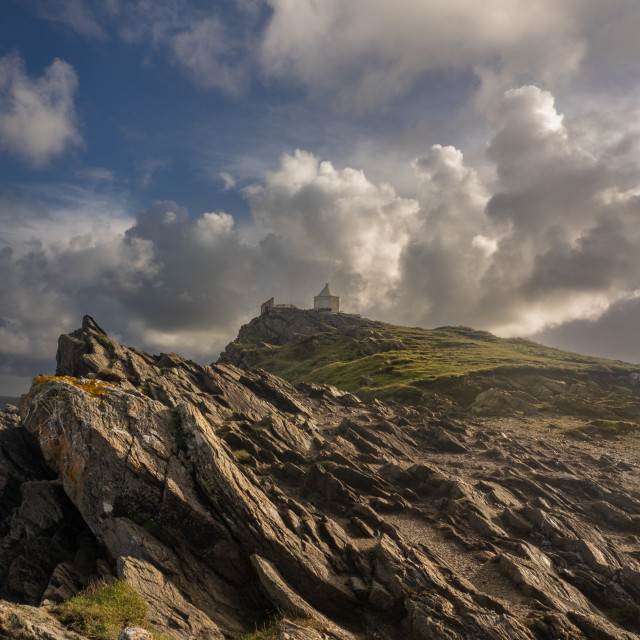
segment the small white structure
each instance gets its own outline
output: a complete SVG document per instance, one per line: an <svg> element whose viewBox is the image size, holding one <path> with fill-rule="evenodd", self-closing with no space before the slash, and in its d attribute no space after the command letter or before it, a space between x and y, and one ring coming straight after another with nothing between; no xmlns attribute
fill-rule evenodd
<svg viewBox="0 0 640 640"><path fill-rule="evenodd" d="M319 311L335 312L336 313L340 312L340 296L337 296L332 293L329 287L329 283L326 283L322 291L316 296L314 296L314 310Z"/></svg>

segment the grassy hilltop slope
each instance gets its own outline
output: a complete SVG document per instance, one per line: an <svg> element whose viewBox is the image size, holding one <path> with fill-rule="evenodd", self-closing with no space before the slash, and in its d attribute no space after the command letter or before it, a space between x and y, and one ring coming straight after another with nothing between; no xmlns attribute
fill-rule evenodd
<svg viewBox="0 0 640 640"><path fill-rule="evenodd" d="M331 384L354 393L364 399L391 397L436 408L482 415L502 415L545 411L551 414L579 415L601 421L625 419L635 421L640 409L640 365L585 356L547 347L522 339L501 339L489 333L464 327L443 327L432 330L403 327L344 314L336 315L308 311L283 309L273 310L242 327L235 341L229 344L220 359L248 368L261 367L292 382L307 381ZM602 429L618 429L617 425L603 424Z"/></svg>

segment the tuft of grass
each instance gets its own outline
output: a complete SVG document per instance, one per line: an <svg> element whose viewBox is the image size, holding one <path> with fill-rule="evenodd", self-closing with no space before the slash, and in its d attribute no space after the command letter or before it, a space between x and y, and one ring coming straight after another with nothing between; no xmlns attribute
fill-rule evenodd
<svg viewBox="0 0 640 640"><path fill-rule="evenodd" d="M362 550L363 555L366 557L371 560L375 558L377 549L378 549L378 545L377 543L372 546Z"/></svg>
<svg viewBox="0 0 640 640"><path fill-rule="evenodd" d="M432 475L427 479L427 484L431 487L435 488L439 488L442 483L446 480L446 476L436 473Z"/></svg>
<svg viewBox="0 0 640 640"><path fill-rule="evenodd" d="M101 584L88 589L55 607L52 612L61 622L71 630L85 636L91 640L116 640L121 630L127 626L138 626L149 630L156 640L165 640L167 636L151 629L147 617L147 605L140 595L125 581L120 580L107 584Z"/></svg>
<svg viewBox="0 0 640 640"><path fill-rule="evenodd" d="M534 632L538 631L540 628L540 624L543 620L540 618L528 618L523 620L523 623L525 627Z"/></svg>
<svg viewBox="0 0 640 640"><path fill-rule="evenodd" d="M329 424L324 427L325 431L333 435L343 435L349 428L352 424L348 418L343 418L341 422L337 424Z"/></svg>
<svg viewBox="0 0 640 640"><path fill-rule="evenodd" d="M274 626L267 629L241 635L241 640L277 640L279 634L277 628Z"/></svg>
<svg viewBox="0 0 640 640"><path fill-rule="evenodd" d="M299 626L313 629L321 633L325 631L324 627L319 621L309 618L302 618L294 615L290 616L280 612L272 617L270 622L261 630L241 635L240 640L276 640L280 637L277 628L277 624L280 620L285 619Z"/></svg>
<svg viewBox="0 0 640 640"><path fill-rule="evenodd" d="M119 383L123 381L123 379L121 375L115 372L110 368L103 368L97 372L96 376L101 380L107 382L115 383Z"/></svg>
<svg viewBox="0 0 640 640"><path fill-rule="evenodd" d="M249 465L254 462L253 456L249 452L244 449L240 449L233 451L233 455L236 460L241 464Z"/></svg>
<svg viewBox="0 0 640 640"><path fill-rule="evenodd" d="M326 501L325 500L325 498L321 493L317 492L312 492L307 495L306 500L311 503L314 504L318 503Z"/></svg>
<svg viewBox="0 0 640 640"><path fill-rule="evenodd" d="M116 358L115 353L115 344L112 339L105 336L96 336L96 341L104 348L107 353L109 357L109 368L112 368L115 363Z"/></svg>
<svg viewBox="0 0 640 640"><path fill-rule="evenodd" d="M7 622L15 629L23 629L27 627L27 625L24 619L14 612L10 612L7 618Z"/></svg>

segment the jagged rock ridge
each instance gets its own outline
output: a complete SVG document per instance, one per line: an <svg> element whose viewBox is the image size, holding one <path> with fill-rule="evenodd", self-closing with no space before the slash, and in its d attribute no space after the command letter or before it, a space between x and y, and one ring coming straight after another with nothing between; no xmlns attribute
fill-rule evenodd
<svg viewBox="0 0 640 640"><path fill-rule="evenodd" d="M174 638L236 638L260 624L272 609L315 621L322 633L287 621L280 624L279 638L427 639L432 638L638 638L640 499L636 459L621 447L604 454L588 442L564 442L549 434L501 431L397 405L363 402L332 387L301 383L295 387L264 371L244 371L226 364L203 367L172 354L154 356L118 345L88 317L80 329L59 339L57 378L38 378L20 405L21 426L14 414L0 432L4 443L35 437L43 457L41 467L19 476L20 461L5 455L2 492L9 491L15 508L5 515L0 566L4 597L19 598L8 590L14 565L7 553L25 519L27 489L34 496L56 494L44 504L68 502L68 513L79 514L78 531L69 549L79 548L77 536L88 538L93 555L83 568L66 559L79 577L65 580L66 589L80 588L87 574L110 572L128 580L149 603L151 622ZM56 533L35 518L32 531L54 539ZM29 599L56 596L47 584ZM50 576L62 573L60 561Z"/></svg>

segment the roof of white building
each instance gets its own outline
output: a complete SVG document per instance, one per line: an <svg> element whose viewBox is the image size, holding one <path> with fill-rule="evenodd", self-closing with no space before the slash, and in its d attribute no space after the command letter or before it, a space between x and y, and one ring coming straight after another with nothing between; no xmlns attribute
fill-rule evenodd
<svg viewBox="0 0 640 640"><path fill-rule="evenodd" d="M325 286L321 292L316 296L314 297L325 297L329 296L334 297L339 297L334 294L333 294L329 287L329 283L326 283Z"/></svg>

